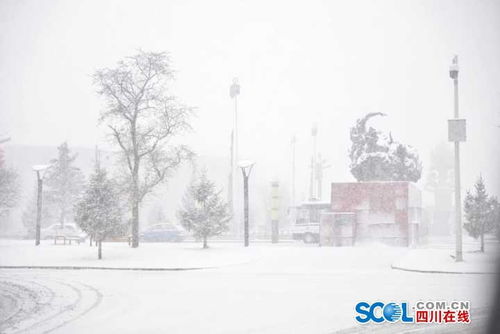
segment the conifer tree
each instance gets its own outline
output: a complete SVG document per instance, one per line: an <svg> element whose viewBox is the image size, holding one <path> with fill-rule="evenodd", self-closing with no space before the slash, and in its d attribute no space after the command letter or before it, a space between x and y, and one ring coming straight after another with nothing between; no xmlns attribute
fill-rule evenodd
<svg viewBox="0 0 500 334"><path fill-rule="evenodd" d="M492 197L487 194L485 185L482 177L480 176L474 186L474 192L467 191L466 197L464 201L464 209L466 221L464 227L469 234L471 236L476 239L480 237L480 251L484 253L485 247L484 238L484 234L494 231L498 224L498 212L499 204L496 198Z"/></svg>
<svg viewBox="0 0 500 334"><path fill-rule="evenodd" d="M127 227L122 220L121 208L119 203L119 194L116 184L107 177L106 171L97 165L94 172L91 176L87 187L82 198L77 204L75 210L75 220L79 227L89 235L95 239L98 246L98 259L102 259L102 242L107 237L119 235L123 234Z"/></svg>
<svg viewBox="0 0 500 334"><path fill-rule="evenodd" d="M221 191L217 191L214 183L208 179L204 171L197 179L193 180L187 190L183 200L183 207L178 213L182 226L188 231L192 231L195 237L203 240L203 248L208 248L207 239L213 236L219 235L228 229L228 223L230 216L227 203L222 200L221 195Z"/></svg>

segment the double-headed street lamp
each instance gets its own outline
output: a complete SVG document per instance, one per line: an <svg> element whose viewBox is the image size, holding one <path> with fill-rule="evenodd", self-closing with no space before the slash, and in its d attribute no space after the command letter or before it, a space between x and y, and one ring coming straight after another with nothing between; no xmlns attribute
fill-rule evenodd
<svg viewBox="0 0 500 334"><path fill-rule="evenodd" d="M238 165L241 169L243 175L244 183L244 246L247 247L249 246L249 209L248 186L248 181L252 168L255 163L251 161L245 160L247 161L240 161Z"/></svg>
<svg viewBox="0 0 500 334"><path fill-rule="evenodd" d="M37 212L36 223L35 240L35 244L37 247L40 243L41 215L42 217L42 202L43 180L46 172L51 165L35 165L32 167L35 172L37 177Z"/></svg>

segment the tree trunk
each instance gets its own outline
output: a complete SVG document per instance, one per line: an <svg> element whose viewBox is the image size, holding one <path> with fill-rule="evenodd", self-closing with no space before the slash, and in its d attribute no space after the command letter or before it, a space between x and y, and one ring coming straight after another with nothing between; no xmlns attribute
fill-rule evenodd
<svg viewBox="0 0 500 334"><path fill-rule="evenodd" d="M91 248L92 246L92 237L90 234L89 239L89 244Z"/></svg>
<svg viewBox="0 0 500 334"><path fill-rule="evenodd" d="M139 201L140 203L139 194L139 180L138 163L136 160L136 166L133 171L133 175L132 180L133 184L132 197L132 248L137 248L139 245Z"/></svg>
<svg viewBox="0 0 500 334"><path fill-rule="evenodd" d="M208 248L207 237L208 236L204 236L203 239L203 247L204 249Z"/></svg>
<svg viewBox="0 0 500 334"><path fill-rule="evenodd" d="M133 166L131 171L132 181L132 248L137 248L139 245L139 205L140 201L139 188L139 180L140 158L138 151L137 136L136 128L137 124L137 104L136 107L134 118L131 124L131 137L133 149Z"/></svg>
<svg viewBox="0 0 500 334"><path fill-rule="evenodd" d="M481 233L481 247L480 251L484 253L484 233Z"/></svg>
<svg viewBox="0 0 500 334"><path fill-rule="evenodd" d="M139 227L139 205L138 201L134 201L132 209L132 248L137 248L139 245L139 237L138 233Z"/></svg>
<svg viewBox="0 0 500 334"><path fill-rule="evenodd" d="M102 259L102 240L100 240L96 243L98 243L98 258L99 260Z"/></svg>

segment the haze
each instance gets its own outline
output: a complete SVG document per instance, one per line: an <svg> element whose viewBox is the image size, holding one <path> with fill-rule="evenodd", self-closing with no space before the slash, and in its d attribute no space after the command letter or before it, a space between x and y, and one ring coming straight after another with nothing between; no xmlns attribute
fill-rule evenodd
<svg viewBox="0 0 500 334"><path fill-rule="evenodd" d="M452 82L448 76L448 67L454 54L460 55L460 113L468 122L468 141L463 146L463 186L469 188L481 172L490 188L497 186L498 144L500 117L500 38L500 3L496 1L259 1L42 1L0 1L0 132L12 136L11 145L57 145L64 141L75 147L101 147L111 149L104 137L105 128L96 126L101 104L89 77L96 69L108 66L139 49L170 52L178 77L172 88L184 102L197 108L193 133L183 139L199 155L228 159L232 114L229 86L233 77L238 77L242 88L239 99L240 121L240 156L258 161L259 178L267 182L274 177L288 183L290 176L290 137L297 135L297 195L307 197L307 179L311 147L310 128L314 122L319 126L319 150L332 166L324 172L326 182L353 180L348 168L349 128L363 113L379 111L389 114L371 124L391 132L396 139L416 147L426 168L430 150L439 142L447 142L446 120L453 115Z"/></svg>

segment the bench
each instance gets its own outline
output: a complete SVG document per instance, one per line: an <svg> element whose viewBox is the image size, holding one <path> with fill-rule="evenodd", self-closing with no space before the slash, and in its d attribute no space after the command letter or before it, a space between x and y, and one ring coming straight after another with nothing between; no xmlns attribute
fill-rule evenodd
<svg viewBox="0 0 500 334"><path fill-rule="evenodd" d="M132 241L132 236L120 236L118 237L110 237L105 239L106 242L127 242L129 246L131 245Z"/></svg>
<svg viewBox="0 0 500 334"><path fill-rule="evenodd" d="M57 243L58 240L62 240L64 245L66 245L66 240L71 246L72 241L76 241L79 245L81 241L82 240L78 237L74 237L60 236L55 236L54 239L54 244L58 244Z"/></svg>

